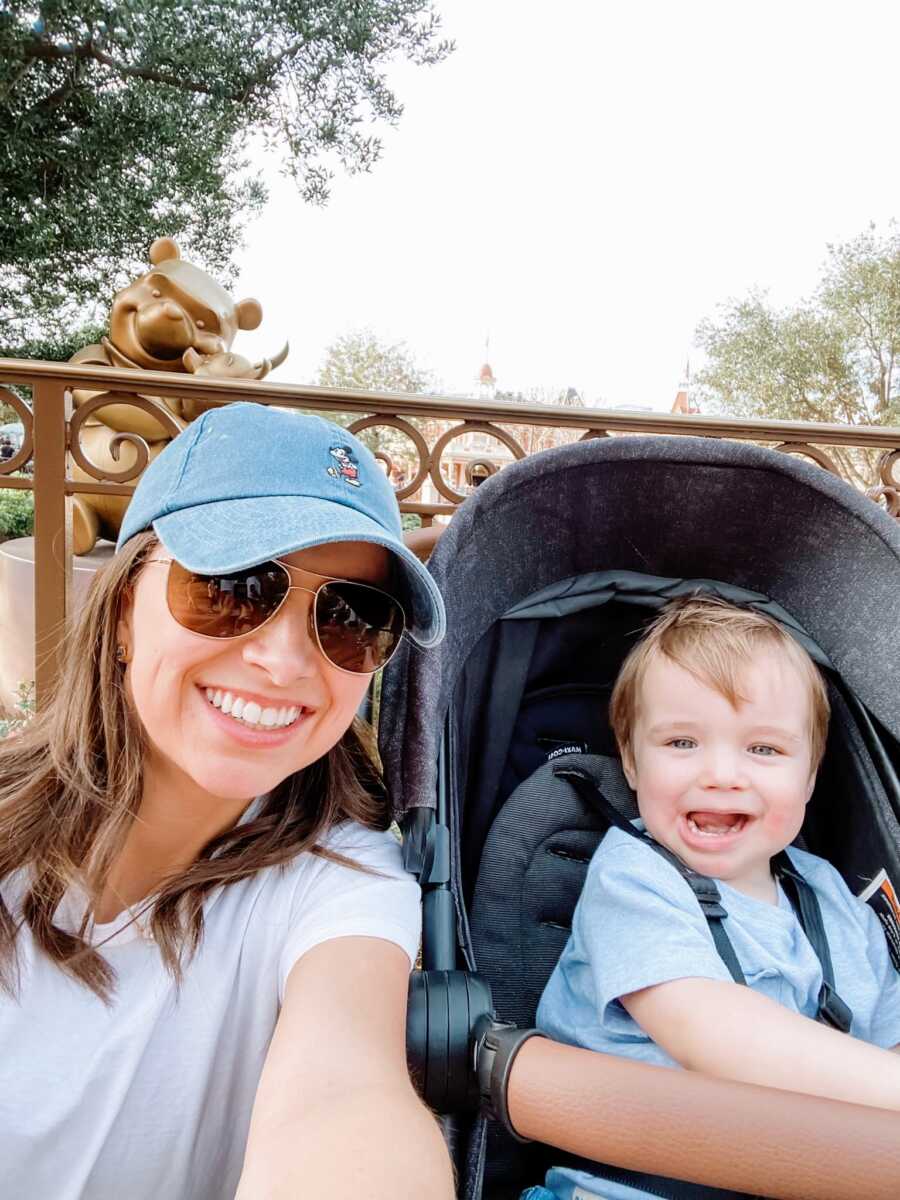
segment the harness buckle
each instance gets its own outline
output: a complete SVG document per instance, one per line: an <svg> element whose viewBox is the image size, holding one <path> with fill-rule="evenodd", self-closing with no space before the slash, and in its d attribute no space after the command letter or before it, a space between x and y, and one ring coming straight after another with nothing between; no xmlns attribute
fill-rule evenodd
<svg viewBox="0 0 900 1200"><path fill-rule="evenodd" d="M852 1011L833 988L827 982L823 982L819 993L818 1002L819 1009L817 1019L821 1022L843 1033L849 1033L852 1020Z"/></svg>

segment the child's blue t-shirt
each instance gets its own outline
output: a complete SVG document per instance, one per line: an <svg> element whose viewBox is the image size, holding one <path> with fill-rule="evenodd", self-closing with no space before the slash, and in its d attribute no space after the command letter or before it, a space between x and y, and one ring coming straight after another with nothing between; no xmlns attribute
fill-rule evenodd
<svg viewBox="0 0 900 1200"><path fill-rule="evenodd" d="M556 1040L667 1067L679 1065L648 1037L620 1004L618 997L649 986L690 976L731 982L731 976L717 952L705 918L690 887L671 864L649 846L621 830L611 828L594 855L574 916L571 937L547 984L538 1009L537 1025ZM885 1049L900 1044L900 976L892 965L880 921L870 906L854 897L837 871L826 860L789 846L787 854L817 894L832 956L836 991L854 1012L850 1034ZM801 1014L815 1019L822 980L821 966L780 886L777 905L761 902L717 881L728 917L724 924L749 986ZM589 1175L553 1168L546 1181L558 1195L571 1194L572 1182L591 1188ZM593 1185L600 1195L617 1200L646 1194L598 1179Z"/></svg>

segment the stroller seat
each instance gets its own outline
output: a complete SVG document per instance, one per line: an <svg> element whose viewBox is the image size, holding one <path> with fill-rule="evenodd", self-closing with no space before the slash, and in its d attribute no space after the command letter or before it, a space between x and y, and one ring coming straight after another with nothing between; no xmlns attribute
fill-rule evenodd
<svg viewBox="0 0 900 1200"><path fill-rule="evenodd" d="M490 983L497 1012L523 1029L534 1025L540 995L569 937L573 915L591 858L608 827L600 813L585 804L577 792L553 773L561 767L589 765L608 799L628 820L638 815L633 796L623 776L619 760L609 756L570 754L557 757L539 768L514 791L495 818L485 843L475 890L470 927L476 963L482 976ZM518 1196L524 1186L540 1181L549 1162L547 1147L521 1145L496 1124L488 1129L485 1187L492 1197Z"/></svg>
<svg viewBox="0 0 900 1200"><path fill-rule="evenodd" d="M571 754L558 757L538 769L511 794L493 822L485 844L472 905L471 933L477 968L491 984L495 1004L502 1017L524 1028L533 1025L540 995L569 937L573 913L585 880L589 862L608 826L601 813L587 806L575 790L553 773L562 767L590 765L591 772L612 804L629 820L637 816L637 810L617 757Z"/></svg>

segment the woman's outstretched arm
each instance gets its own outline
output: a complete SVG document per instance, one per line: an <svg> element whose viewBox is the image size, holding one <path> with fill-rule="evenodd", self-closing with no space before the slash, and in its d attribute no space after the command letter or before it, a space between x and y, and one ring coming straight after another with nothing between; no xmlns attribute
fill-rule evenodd
<svg viewBox="0 0 900 1200"><path fill-rule="evenodd" d="M405 1020L409 959L397 945L377 938L347 937L326 941L307 952L292 969L287 983L284 1002L257 1093L242 1176L236 1200L294 1200L308 1196L327 1196L331 1200L421 1200L452 1200L454 1193L451 1165L439 1128L414 1091L406 1067Z"/></svg>

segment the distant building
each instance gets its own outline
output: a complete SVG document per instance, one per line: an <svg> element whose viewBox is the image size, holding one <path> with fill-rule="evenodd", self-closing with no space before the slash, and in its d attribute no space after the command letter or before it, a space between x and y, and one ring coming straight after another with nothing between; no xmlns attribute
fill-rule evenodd
<svg viewBox="0 0 900 1200"><path fill-rule="evenodd" d="M478 378L478 398L487 401L493 401L496 397L496 380L491 366L489 362L485 361L481 368Z"/></svg>
<svg viewBox="0 0 900 1200"><path fill-rule="evenodd" d="M671 409L672 414L695 415L700 413L700 406L691 396L690 363L688 359L682 380L679 384L677 393Z"/></svg>

